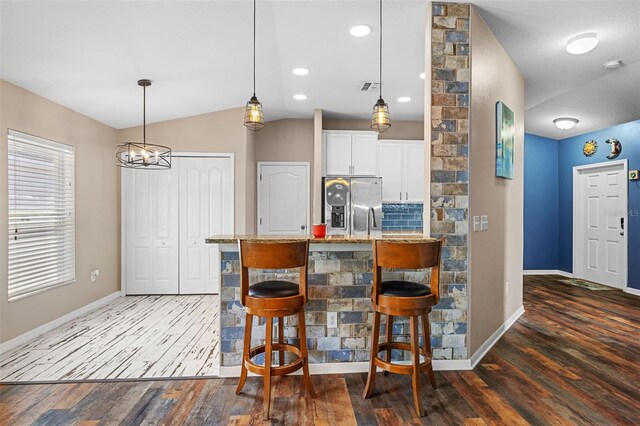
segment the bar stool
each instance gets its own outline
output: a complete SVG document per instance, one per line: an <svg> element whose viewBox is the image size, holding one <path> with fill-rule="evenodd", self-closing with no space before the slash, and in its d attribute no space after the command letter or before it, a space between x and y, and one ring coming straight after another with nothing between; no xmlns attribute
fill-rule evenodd
<svg viewBox="0 0 640 426"><path fill-rule="evenodd" d="M363 397L365 399L371 396L374 386L377 366L387 372L412 375L413 398L416 412L419 417L423 416L419 394L420 390L419 374L422 370L427 372L433 387L437 388L432 365L430 341L430 329L428 316L433 305L438 304L439 290L439 268L441 256L441 240L424 240L412 242L396 242L376 240L373 247L374 263L372 295L371 295L374 317L370 367ZM398 269L420 269L431 268L430 287L422 284L406 281L382 281L381 271L382 267ZM410 343L393 342L392 330L394 316L405 316L410 318ZM412 365L403 365L391 362L391 349L411 351ZM380 343L380 314L387 314L386 343ZM418 322L420 317L422 322L423 346L419 346ZM381 351L386 351L386 361L379 357ZM420 355L424 356L424 361L420 363Z"/></svg>
<svg viewBox="0 0 640 426"><path fill-rule="evenodd" d="M245 383L248 371L264 376L263 416L265 420L269 419L271 382L271 377L285 375L302 368L305 386L312 399L316 396L309 376L304 309L307 299L308 241L273 242L264 242L239 240L241 275L241 302L246 311L244 342L240 379L235 394L240 394ZM249 286L249 268L262 269L284 269L299 268L299 284L288 281L276 280L262 281ZM298 318L300 348L293 345L284 343L284 317L297 314ZM254 316L266 317L266 344L251 348L252 321ZM274 344L272 335L274 318L278 318L278 342ZM284 351L297 355L297 359L285 365ZM256 364L251 359L264 352L264 366ZM279 359L279 366L272 366L272 351L278 351Z"/></svg>

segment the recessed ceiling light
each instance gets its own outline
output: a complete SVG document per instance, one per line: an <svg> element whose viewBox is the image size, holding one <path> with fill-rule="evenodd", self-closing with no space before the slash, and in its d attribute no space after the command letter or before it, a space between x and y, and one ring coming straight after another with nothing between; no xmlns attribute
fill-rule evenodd
<svg viewBox="0 0 640 426"><path fill-rule="evenodd" d="M294 68L292 71L294 75L304 76L309 74L309 70L305 68Z"/></svg>
<svg viewBox="0 0 640 426"><path fill-rule="evenodd" d="M424 80L425 78L425 72L423 72L419 74L419 78L420 78Z"/></svg>
<svg viewBox="0 0 640 426"><path fill-rule="evenodd" d="M612 60L604 63L604 68L609 69L613 69L617 68L621 66L622 62L621 60Z"/></svg>
<svg viewBox="0 0 640 426"><path fill-rule="evenodd" d="M303 94L294 94L293 97L293 99L298 100L305 100L307 99L307 95Z"/></svg>
<svg viewBox="0 0 640 426"><path fill-rule="evenodd" d="M356 37L362 37L366 36L371 33L371 29L372 28L367 25L361 24L362 25L357 25L351 28L350 31L351 34Z"/></svg>
<svg viewBox="0 0 640 426"><path fill-rule="evenodd" d="M402 96L404 97L399 97L397 100L397 101L403 103L408 102L412 99L411 98L407 96Z"/></svg>
<svg viewBox="0 0 640 426"><path fill-rule="evenodd" d="M574 127L579 121L578 119L567 117L562 117L554 120L553 119L553 123L557 126L556 127L562 130L568 130Z"/></svg>
<svg viewBox="0 0 640 426"><path fill-rule="evenodd" d="M570 39L566 47L566 51L571 54L577 55L586 53L592 50L596 47L598 43L598 39L596 33L587 33Z"/></svg>

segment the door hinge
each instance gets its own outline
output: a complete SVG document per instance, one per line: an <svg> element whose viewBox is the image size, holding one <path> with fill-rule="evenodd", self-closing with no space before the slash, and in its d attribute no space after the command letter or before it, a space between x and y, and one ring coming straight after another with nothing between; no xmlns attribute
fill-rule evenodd
<svg viewBox="0 0 640 426"><path fill-rule="evenodd" d="M262 174L259 175L259 180L262 181Z"/></svg>
<svg viewBox="0 0 640 426"><path fill-rule="evenodd" d="M259 219L259 224L262 225L262 218Z"/></svg>

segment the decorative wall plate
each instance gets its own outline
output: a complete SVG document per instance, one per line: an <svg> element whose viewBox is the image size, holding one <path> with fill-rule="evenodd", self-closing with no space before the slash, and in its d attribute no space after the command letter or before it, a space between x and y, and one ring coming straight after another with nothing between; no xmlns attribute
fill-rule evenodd
<svg viewBox="0 0 640 426"><path fill-rule="evenodd" d="M619 140L615 139L616 138L612 138L605 141L607 144L611 144L611 153L606 158L611 160L617 158L620 154L622 150L622 146Z"/></svg>
<svg viewBox="0 0 640 426"><path fill-rule="evenodd" d="M598 143L594 140L590 140L585 143L583 148L583 152L586 157L590 157L594 155L597 151L598 147Z"/></svg>

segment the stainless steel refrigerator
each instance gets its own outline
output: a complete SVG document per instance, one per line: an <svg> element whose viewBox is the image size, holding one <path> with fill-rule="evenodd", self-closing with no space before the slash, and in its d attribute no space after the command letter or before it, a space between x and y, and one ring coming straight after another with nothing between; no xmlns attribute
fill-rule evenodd
<svg viewBox="0 0 640 426"><path fill-rule="evenodd" d="M368 235L379 237L382 233L382 178L370 177L325 177L324 182L324 193L325 219L327 226L327 235L354 235L361 236Z"/></svg>

